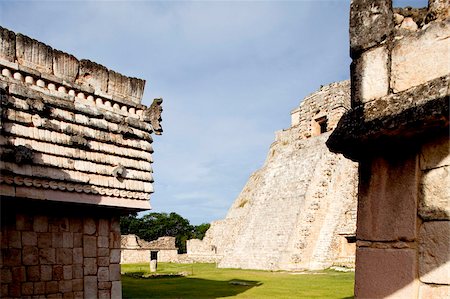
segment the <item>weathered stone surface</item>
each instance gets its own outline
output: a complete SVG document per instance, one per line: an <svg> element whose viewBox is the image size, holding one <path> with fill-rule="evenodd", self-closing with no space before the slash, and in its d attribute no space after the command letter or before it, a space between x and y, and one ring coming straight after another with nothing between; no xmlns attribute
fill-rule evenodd
<svg viewBox="0 0 450 299"><path fill-rule="evenodd" d="M428 22L435 20L440 20L440 21L444 20L450 16L450 8L447 0L429 0L428 3L428 12L426 20Z"/></svg>
<svg viewBox="0 0 450 299"><path fill-rule="evenodd" d="M352 68L352 106L354 107L374 99L388 94L389 86L389 75L388 64L389 64L387 47L383 46L372 49L365 52L357 59L354 60Z"/></svg>
<svg viewBox="0 0 450 299"><path fill-rule="evenodd" d="M54 248L41 248L43 249L39 249L39 260L41 264L54 264L56 261L56 249Z"/></svg>
<svg viewBox="0 0 450 299"><path fill-rule="evenodd" d="M391 86L396 93L424 83L430 80L450 74L450 65L448 62L450 43L450 24L444 23L432 24L427 28L416 34L407 36L396 42L392 51Z"/></svg>
<svg viewBox="0 0 450 299"><path fill-rule="evenodd" d="M448 98L449 94L450 76L445 76L396 94L393 94L365 103L364 107L357 107L344 114L335 130L327 141L327 145L331 151L343 154L351 159L358 160L362 157L381 152L389 152L403 148L407 149L418 143L411 139L437 134L446 134L449 122L449 103Z"/></svg>
<svg viewBox="0 0 450 299"><path fill-rule="evenodd" d="M358 248L356 254L357 258L355 281L355 298L414 298L417 291L416 273L417 269L415 251L411 249L384 249Z"/></svg>
<svg viewBox="0 0 450 299"><path fill-rule="evenodd" d="M79 61L79 69L78 76L75 82L78 84L85 86L89 88L92 88L97 91L106 93L108 84L108 69L103 66L91 61L83 59Z"/></svg>
<svg viewBox="0 0 450 299"><path fill-rule="evenodd" d="M119 281L113 281L112 283L111 294L111 298L122 298L122 289L121 282Z"/></svg>
<svg viewBox="0 0 450 299"><path fill-rule="evenodd" d="M439 168L430 170L423 172L420 187L419 214L423 219L432 220L450 220L450 166L444 166Z"/></svg>
<svg viewBox="0 0 450 299"><path fill-rule="evenodd" d="M97 298L97 292L98 288L97 283L97 277L95 276L85 276L84 279L84 292L85 298Z"/></svg>
<svg viewBox="0 0 450 299"><path fill-rule="evenodd" d="M97 266L97 262L96 258L84 258L83 269L84 267L84 275L97 275L97 270L98 270Z"/></svg>
<svg viewBox="0 0 450 299"><path fill-rule="evenodd" d="M25 265L37 265L39 262L39 257L38 248L33 246L24 246L22 250L22 263Z"/></svg>
<svg viewBox="0 0 450 299"><path fill-rule="evenodd" d="M120 271L121 267L120 264L111 264L109 267L109 280L114 281L120 281Z"/></svg>
<svg viewBox="0 0 450 299"><path fill-rule="evenodd" d="M397 156L373 158L370 162L362 161L360 164L358 211L357 230L357 238L361 240L380 241L411 240L415 240L417 235L416 228L418 176L418 165L416 157L406 155L402 157Z"/></svg>
<svg viewBox="0 0 450 299"><path fill-rule="evenodd" d="M44 281L51 281L52 279L52 266L48 265L41 265L40 267L41 271L40 276L41 274L41 280Z"/></svg>
<svg viewBox="0 0 450 299"><path fill-rule="evenodd" d="M72 55L62 52L63 51L53 50L53 71L54 75L60 78L69 82L74 82L76 78L78 73L79 63L77 59Z"/></svg>
<svg viewBox="0 0 450 299"><path fill-rule="evenodd" d="M421 284L419 288L419 299L448 299L450 296L450 286L446 285L433 285Z"/></svg>
<svg viewBox="0 0 450 299"><path fill-rule="evenodd" d="M420 231L419 246L419 268L420 280L423 282L437 284L450 284L450 276L448 275L450 272L450 221L433 221L429 222L424 222L421 227Z"/></svg>
<svg viewBox="0 0 450 299"><path fill-rule="evenodd" d="M109 268L107 267L99 267L97 277L98 275L98 281L110 281L109 274Z"/></svg>
<svg viewBox="0 0 450 299"><path fill-rule="evenodd" d="M22 232L22 244L25 246L37 246L37 233L33 232Z"/></svg>
<svg viewBox="0 0 450 299"><path fill-rule="evenodd" d="M84 257L96 257L97 255L97 241L95 236L83 236L83 253Z"/></svg>
<svg viewBox="0 0 450 299"><path fill-rule="evenodd" d="M432 141L426 143L422 145L420 156L420 166L421 170L427 170L436 168L444 166L450 166L450 157L449 153L450 145L450 139L445 135Z"/></svg>
<svg viewBox="0 0 450 299"><path fill-rule="evenodd" d="M52 74L53 70L52 68L53 60L53 52L52 48L40 42L30 38L21 34L16 34L16 57L18 62L22 65L38 71L43 73Z"/></svg>
<svg viewBox="0 0 450 299"><path fill-rule="evenodd" d="M15 33L5 28L1 27L0 28L0 58L4 59L8 61L13 62L15 61L16 51L16 38Z"/></svg>
<svg viewBox="0 0 450 299"><path fill-rule="evenodd" d="M36 216L35 218L34 216L33 229L36 232L47 232L48 228L48 220L46 216Z"/></svg>
<svg viewBox="0 0 450 299"><path fill-rule="evenodd" d="M391 9L393 3L389 0L354 0L351 2L350 15L350 45L352 58L354 57L363 50L374 46L385 40L390 34L393 29L393 13Z"/></svg>

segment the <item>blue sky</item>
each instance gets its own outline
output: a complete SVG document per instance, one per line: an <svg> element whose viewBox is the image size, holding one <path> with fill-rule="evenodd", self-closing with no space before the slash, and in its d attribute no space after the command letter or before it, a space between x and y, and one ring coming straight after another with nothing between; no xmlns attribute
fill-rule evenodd
<svg viewBox="0 0 450 299"><path fill-rule="evenodd" d="M302 98L325 84L349 78L348 20L349 0L331 1L197 1L193 2L179 1L0 1L0 25L17 32L23 33L82 59L89 59L129 76L141 77L147 81L143 103L149 105L154 97L164 97L163 127L164 135L154 137L154 164L155 192L150 200L155 212L177 212L195 224L223 218L252 172L261 167L277 130L289 127L291 110L299 104Z"/></svg>

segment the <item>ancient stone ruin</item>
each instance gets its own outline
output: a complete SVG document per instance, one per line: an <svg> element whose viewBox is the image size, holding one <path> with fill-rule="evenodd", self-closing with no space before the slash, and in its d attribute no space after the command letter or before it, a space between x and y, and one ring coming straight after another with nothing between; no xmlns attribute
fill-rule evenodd
<svg viewBox="0 0 450 299"><path fill-rule="evenodd" d="M133 234L121 235L121 263L149 263L153 254L158 262L178 262L178 249L175 244L175 237L165 236L149 242L141 239L137 236Z"/></svg>
<svg viewBox="0 0 450 299"><path fill-rule="evenodd" d="M450 8L447 0L430 0L428 8L411 15L411 9L393 9L390 0L352 0L350 16L350 41L352 61L352 109L346 113L327 143L331 150L344 155L359 163L359 174L355 298L450 298L450 161L449 148L450 20Z"/></svg>
<svg viewBox="0 0 450 299"><path fill-rule="evenodd" d="M1 276L0 297L5 298L84 298L121 298L120 265L120 248L121 242L119 216L125 213L150 209L149 198L152 191L152 133L160 134L161 99L155 100L149 109L141 104L145 80L127 77L88 60L81 60L28 37L0 27L0 121L0 133L1 256L0 260Z"/></svg>
<svg viewBox="0 0 450 299"><path fill-rule="evenodd" d="M357 175L357 165L341 155L332 154L327 148L325 142L343 114L350 108L350 85L349 80L325 86L302 101L299 107L291 112L292 124L290 128L276 133L276 140L271 146L266 160L262 168L253 174L230 209L225 219L213 222L203 240L189 240L187 246L188 259L195 261L217 261L219 267L277 270L322 269L333 265L354 266L356 210Z"/></svg>

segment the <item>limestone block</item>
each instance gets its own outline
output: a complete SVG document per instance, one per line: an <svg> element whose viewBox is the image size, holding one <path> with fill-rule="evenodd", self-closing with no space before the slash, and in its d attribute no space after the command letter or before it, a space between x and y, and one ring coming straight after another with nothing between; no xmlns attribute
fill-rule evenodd
<svg viewBox="0 0 450 299"><path fill-rule="evenodd" d="M56 261L56 249L54 248L43 248L39 249L39 258L40 264L46 265L50 264L54 264Z"/></svg>
<svg viewBox="0 0 450 299"><path fill-rule="evenodd" d="M24 246L22 250L22 261L23 265L37 265L39 262L39 257L38 248L34 246Z"/></svg>
<svg viewBox="0 0 450 299"><path fill-rule="evenodd" d="M450 74L449 52L450 46L450 25L444 22L442 23L433 23L427 28L416 34L410 35L396 42L392 51L391 82L391 86L396 93L424 83L433 79Z"/></svg>
<svg viewBox="0 0 450 299"><path fill-rule="evenodd" d="M111 298L111 291L109 290L99 290L98 297L100 299L107 299Z"/></svg>
<svg viewBox="0 0 450 299"><path fill-rule="evenodd" d="M73 235L74 241L73 239L73 244L74 248L77 247L81 247L82 245L82 236L84 236L80 233L74 233Z"/></svg>
<svg viewBox="0 0 450 299"><path fill-rule="evenodd" d="M56 232L52 233L52 247L57 248L62 248L63 246L63 233L61 232Z"/></svg>
<svg viewBox="0 0 450 299"><path fill-rule="evenodd" d="M39 233L38 236L38 248L47 248L52 246L52 234L50 233Z"/></svg>
<svg viewBox="0 0 450 299"><path fill-rule="evenodd" d="M109 236L109 219L99 219L98 230L99 237L100 236Z"/></svg>
<svg viewBox="0 0 450 299"><path fill-rule="evenodd" d="M53 70L52 63L53 65L53 52L52 48L36 40L30 38L21 34L16 34L16 57L19 64L29 68L34 69L42 73L52 74Z"/></svg>
<svg viewBox="0 0 450 299"><path fill-rule="evenodd" d="M11 283L13 284L9 284L9 288L8 291L10 297L15 297L19 298L21 295L21 287L20 283Z"/></svg>
<svg viewBox="0 0 450 299"><path fill-rule="evenodd" d="M15 33L5 28L1 27L0 28L0 58L4 59L8 61L13 62L15 61L16 49L16 38Z"/></svg>
<svg viewBox="0 0 450 299"><path fill-rule="evenodd" d="M120 273L120 268L121 270L120 264L111 264L109 267L109 277L111 281L120 281L121 278Z"/></svg>
<svg viewBox="0 0 450 299"><path fill-rule="evenodd" d="M22 232L22 245L27 246L37 246L37 233L33 232L25 231L26 232Z"/></svg>
<svg viewBox="0 0 450 299"><path fill-rule="evenodd" d="M421 170L426 170L435 168L443 166L450 166L450 156L449 152L450 146L450 140L447 135L442 137L432 141L433 142L426 143L422 145L420 157L420 166Z"/></svg>
<svg viewBox="0 0 450 299"><path fill-rule="evenodd" d="M47 232L48 230L48 220L46 216L35 216L34 218L33 227L33 231L38 232Z"/></svg>
<svg viewBox="0 0 450 299"><path fill-rule="evenodd" d="M106 236L100 236L97 238L98 242L98 247L102 247L105 248L109 247L109 238Z"/></svg>
<svg viewBox="0 0 450 299"><path fill-rule="evenodd" d="M84 268L84 275L96 275L97 273L97 263L96 258L84 258L84 264L83 262Z"/></svg>
<svg viewBox="0 0 450 299"><path fill-rule="evenodd" d="M22 247L21 236L21 232L12 230L10 231L8 231L7 236L8 242L8 246L11 248L20 248Z"/></svg>
<svg viewBox="0 0 450 299"><path fill-rule="evenodd" d="M363 50L376 45L385 40L393 29L393 13L391 7L391 2L386 0L354 0L351 2L350 15L350 44L352 57Z"/></svg>
<svg viewBox="0 0 450 299"><path fill-rule="evenodd" d="M83 236L83 253L84 257L96 257L97 255L97 241L95 236Z"/></svg>
<svg viewBox="0 0 450 299"><path fill-rule="evenodd" d="M10 268L4 268L0 269L0 275L2 283L8 283L12 282L12 273Z"/></svg>
<svg viewBox="0 0 450 299"><path fill-rule="evenodd" d="M417 293L417 283L415 279L416 267L416 255L415 250L409 249L386 249L358 248L356 254L355 289L355 298L415 298Z"/></svg>
<svg viewBox="0 0 450 299"><path fill-rule="evenodd" d="M83 278L84 274L83 273L83 265L81 264L76 264L78 265L73 265L73 278L75 279L79 279Z"/></svg>
<svg viewBox="0 0 450 299"><path fill-rule="evenodd" d="M19 230L25 230L30 231L32 230L33 222L33 218L26 215L21 214L17 214L16 217L16 229Z"/></svg>
<svg viewBox="0 0 450 299"><path fill-rule="evenodd" d="M83 248L74 248L73 251L73 264L82 264L83 262Z"/></svg>
<svg viewBox="0 0 450 299"><path fill-rule="evenodd" d="M419 299L446 299L450 298L450 286L446 285L433 285L421 284L419 288Z"/></svg>
<svg viewBox="0 0 450 299"><path fill-rule="evenodd" d="M63 247L68 248L73 248L73 233L64 232L63 235Z"/></svg>
<svg viewBox="0 0 450 299"><path fill-rule="evenodd" d="M97 258L98 266L107 267L108 267L110 263L109 259L110 258L106 256L102 257L98 256L100 257Z"/></svg>
<svg viewBox="0 0 450 299"><path fill-rule="evenodd" d="M97 277L98 275L98 281L109 281L109 268L107 267L99 267Z"/></svg>
<svg viewBox="0 0 450 299"><path fill-rule="evenodd" d="M71 280L73 276L73 267L70 265L65 265L67 266L63 266L63 274L64 280Z"/></svg>
<svg viewBox="0 0 450 299"><path fill-rule="evenodd" d="M108 257L109 259L109 250L110 252L109 248L99 248L98 247L97 252L98 257Z"/></svg>
<svg viewBox="0 0 450 299"><path fill-rule="evenodd" d="M84 279L84 292L85 298L97 298L97 293L98 289L97 282L97 277L95 276L85 276Z"/></svg>
<svg viewBox="0 0 450 299"><path fill-rule="evenodd" d="M34 288L33 287L33 282L25 282L21 284L21 289L22 295L33 295Z"/></svg>
<svg viewBox="0 0 450 299"><path fill-rule="evenodd" d="M34 294L37 295L45 294L45 282L35 282L34 285Z"/></svg>
<svg viewBox="0 0 450 299"><path fill-rule="evenodd" d="M20 267L14 267L11 269L12 273L12 278L13 282L22 282L26 281L26 268L22 266Z"/></svg>
<svg viewBox="0 0 450 299"><path fill-rule="evenodd" d="M124 98L136 104L140 104L140 101L142 97L145 84L145 81L140 79L128 77L116 72L110 70L109 72L108 89L108 93L114 97Z"/></svg>
<svg viewBox="0 0 450 299"><path fill-rule="evenodd" d="M63 281L59 281L59 292L63 292L63 293L67 292L71 292L72 290L72 281L70 280L61 280Z"/></svg>
<svg viewBox="0 0 450 299"><path fill-rule="evenodd" d="M419 246L419 272L421 282L439 284L450 284L450 221L432 221L430 222L424 222L421 227L420 231Z"/></svg>
<svg viewBox="0 0 450 299"><path fill-rule="evenodd" d="M418 181L417 180L418 164L415 156L410 156L404 155L406 157L376 158L369 162L364 161L360 163L360 181L358 207L357 228L357 238L361 240L378 241L413 240L416 238L417 198Z"/></svg>
<svg viewBox="0 0 450 299"><path fill-rule="evenodd" d="M112 249L110 252L110 263L120 263L121 251L120 249Z"/></svg>
<svg viewBox="0 0 450 299"><path fill-rule="evenodd" d="M58 282L56 281L48 281L50 282L46 282L45 287L45 291L48 295L49 294L57 293L59 288L58 286Z"/></svg>
<svg viewBox="0 0 450 299"><path fill-rule="evenodd" d="M121 281L113 281L112 283L111 294L111 298L122 298L122 290Z"/></svg>
<svg viewBox="0 0 450 299"><path fill-rule="evenodd" d="M73 279L72 282L72 290L75 291L82 291L83 289L83 279Z"/></svg>
<svg viewBox="0 0 450 299"><path fill-rule="evenodd" d="M46 265L41 265L40 268L41 273L40 273L42 282L43 281L51 281L52 279L52 266Z"/></svg>
<svg viewBox="0 0 450 299"><path fill-rule="evenodd" d="M85 234L91 235L95 233L96 231L96 223L94 219L90 218L87 218L83 220L83 230Z"/></svg>
<svg viewBox="0 0 450 299"><path fill-rule="evenodd" d="M386 47L378 47L364 52L359 58L354 60L352 64L352 72L353 96L352 100L354 101L353 105L356 106L360 103L363 103L388 94L389 86L388 55L388 51Z"/></svg>
<svg viewBox="0 0 450 299"><path fill-rule="evenodd" d="M54 75L60 78L69 82L74 82L78 73L79 63L77 59L72 55L57 50L53 50L53 69Z"/></svg>
<svg viewBox="0 0 450 299"><path fill-rule="evenodd" d="M450 165L427 171L423 173L420 187L419 214L423 219L434 220L450 220Z"/></svg>
<svg viewBox="0 0 450 299"><path fill-rule="evenodd" d="M57 281L62 280L63 280L64 276L64 271L63 266L59 265L54 265L53 268L53 280Z"/></svg>
<svg viewBox="0 0 450 299"><path fill-rule="evenodd" d="M31 281L36 282L41 280L40 273L40 266L27 266L26 269L26 273L27 281Z"/></svg>
<svg viewBox="0 0 450 299"><path fill-rule="evenodd" d="M79 71L78 76L75 82L80 85L92 88L97 92L101 92L106 93L108 85L108 69L103 66L88 60L79 60Z"/></svg>
<svg viewBox="0 0 450 299"><path fill-rule="evenodd" d="M20 249L8 248L3 248L1 249L1 253L3 260L3 265L6 266L20 266L21 264L21 254Z"/></svg>

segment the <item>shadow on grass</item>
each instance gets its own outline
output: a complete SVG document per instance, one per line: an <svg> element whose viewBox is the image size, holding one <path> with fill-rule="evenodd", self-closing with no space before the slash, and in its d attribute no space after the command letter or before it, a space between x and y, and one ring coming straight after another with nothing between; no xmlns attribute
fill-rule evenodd
<svg viewBox="0 0 450 299"><path fill-rule="evenodd" d="M235 279L225 281L183 277L178 277L151 279L136 278L128 276L122 276L123 294L123 298L159 298L163 299L172 298L185 299L194 298L198 299L213 298L219 298L233 296L244 292L254 287L262 285L260 282L247 280Z"/></svg>

